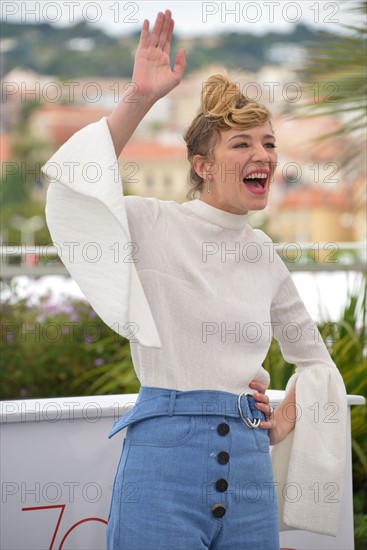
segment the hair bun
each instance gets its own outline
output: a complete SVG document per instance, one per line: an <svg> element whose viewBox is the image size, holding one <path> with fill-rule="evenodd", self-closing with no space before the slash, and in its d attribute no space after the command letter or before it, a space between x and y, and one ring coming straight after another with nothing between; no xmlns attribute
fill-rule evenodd
<svg viewBox="0 0 367 550"><path fill-rule="evenodd" d="M225 117L236 109L236 105L240 98L240 93L236 83L230 82L227 77L221 74L214 74L203 84L203 88L201 96L201 112L206 116L210 116L216 118L221 118Z"/></svg>
<svg viewBox="0 0 367 550"><path fill-rule="evenodd" d="M188 199L195 198L195 191L203 192L204 175L196 170L195 159L196 154L209 161L213 160L214 150L221 133L232 129L239 130L251 129L270 121L270 114L266 107L248 98L242 93L239 85L230 81L225 74L213 74L203 84L201 95L201 104L197 114L189 127L185 132L184 137L187 147L187 154L190 165L189 181L191 188L187 196Z"/></svg>

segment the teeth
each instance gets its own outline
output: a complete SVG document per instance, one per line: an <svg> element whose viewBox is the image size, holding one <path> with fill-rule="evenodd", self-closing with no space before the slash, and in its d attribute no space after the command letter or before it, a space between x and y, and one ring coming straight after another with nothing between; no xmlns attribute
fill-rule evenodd
<svg viewBox="0 0 367 550"><path fill-rule="evenodd" d="M245 179L266 179L268 175L265 173L255 173L246 177Z"/></svg>

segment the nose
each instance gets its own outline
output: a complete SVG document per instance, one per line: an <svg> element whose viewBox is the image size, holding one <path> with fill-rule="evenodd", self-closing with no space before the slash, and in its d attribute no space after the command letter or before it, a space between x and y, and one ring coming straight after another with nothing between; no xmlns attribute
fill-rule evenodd
<svg viewBox="0 0 367 550"><path fill-rule="evenodd" d="M262 143L258 142L253 144L252 149L250 156L250 160L254 162L260 163L267 163L270 161L269 150L265 149Z"/></svg>

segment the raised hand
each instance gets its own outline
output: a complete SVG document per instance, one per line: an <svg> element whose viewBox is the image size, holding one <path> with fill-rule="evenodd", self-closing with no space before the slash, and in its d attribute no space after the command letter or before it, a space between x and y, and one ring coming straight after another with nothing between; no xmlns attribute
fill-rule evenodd
<svg viewBox="0 0 367 550"><path fill-rule="evenodd" d="M155 101L164 96L179 84L182 78L186 65L184 48L182 48L177 52L175 63L173 70L171 68L169 55L174 23L170 9L166 10L164 14L160 11L158 14L152 30L149 35L149 21L145 19L143 24L138 47L136 53L132 80L137 87L139 96L144 96L153 101Z"/></svg>
<svg viewBox="0 0 367 550"><path fill-rule="evenodd" d="M117 105L108 118L108 123L117 158L118 157L138 125L156 101L167 94L180 83L186 66L185 51L181 48L177 54L173 70L171 69L169 55L174 23L170 10L166 10L164 14L162 12L158 13L153 29L149 35L149 21L144 19L138 47L136 53L132 80L135 86L133 98L127 101L123 98Z"/></svg>

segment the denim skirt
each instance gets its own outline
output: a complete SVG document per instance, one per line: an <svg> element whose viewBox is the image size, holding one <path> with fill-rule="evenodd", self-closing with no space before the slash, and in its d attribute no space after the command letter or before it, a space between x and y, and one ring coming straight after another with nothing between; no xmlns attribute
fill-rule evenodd
<svg viewBox="0 0 367 550"><path fill-rule="evenodd" d="M126 427L127 431L114 483L107 528L107 550L253 550L257 548L264 550L279 550L277 506L269 448L268 430L255 426L266 416L255 407L255 398L242 394L238 396L227 392L206 390L194 391L179 391L143 386L131 411L117 420L111 432L110 437Z"/></svg>

